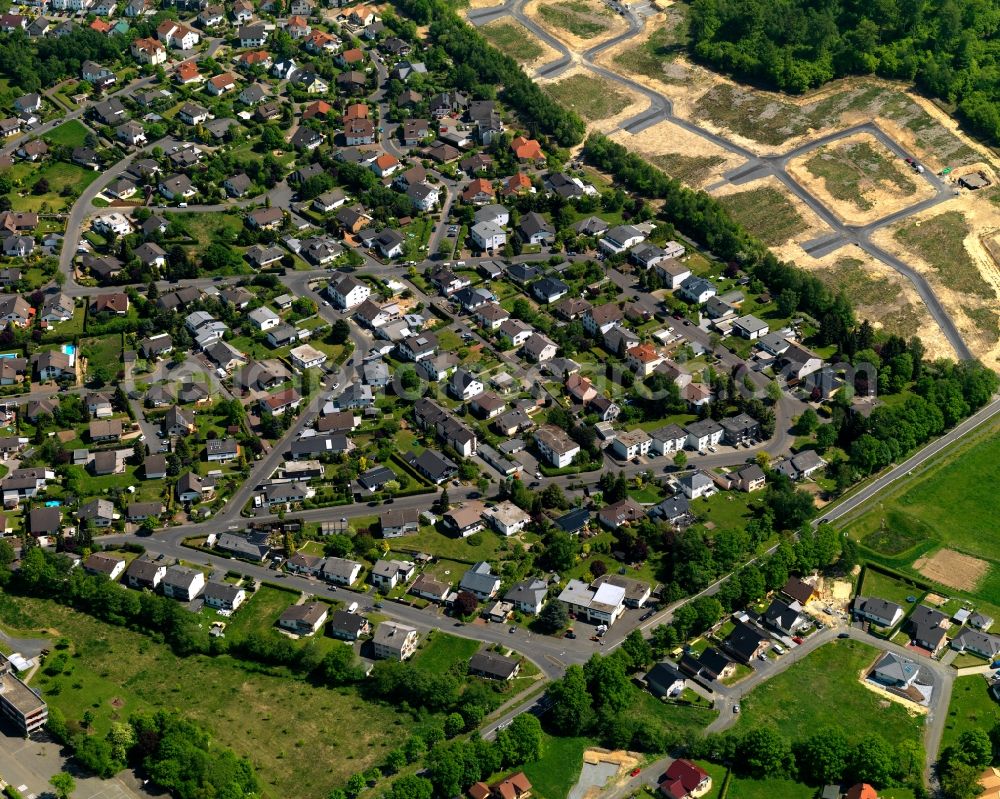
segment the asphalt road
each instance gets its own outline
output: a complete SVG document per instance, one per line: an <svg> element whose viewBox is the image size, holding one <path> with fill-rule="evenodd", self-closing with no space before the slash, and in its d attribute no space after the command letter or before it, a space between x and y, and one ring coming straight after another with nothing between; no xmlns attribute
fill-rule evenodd
<svg viewBox="0 0 1000 799"><path fill-rule="evenodd" d="M871 133L901 159L911 154L873 123L866 123L818 138L783 154L761 156L716 133L675 115L670 97L596 63L595 59L603 52L640 34L646 21L632 12L623 15L629 27L626 31L578 55L523 12L525 0L508 0L503 5L469 12L468 20L478 26L509 15L560 54L559 58L540 67L536 74L547 79L556 77L573 63L579 62L596 74L626 87L650 101L648 108L620 124L619 128L633 134L659 122L666 120L726 150L744 157L745 163L729 173L759 179L772 174L822 219L832 232L822 254L852 243L898 272L910 281L959 358L969 361L973 356L953 321L923 276L899 258L879 248L869 240L875 230L921 212L948 199L954 190L937 176L926 171L920 176L935 189L935 196L865 225L855 226L844 224L830 208L799 184L787 171L787 161L815 148L861 132Z"/></svg>

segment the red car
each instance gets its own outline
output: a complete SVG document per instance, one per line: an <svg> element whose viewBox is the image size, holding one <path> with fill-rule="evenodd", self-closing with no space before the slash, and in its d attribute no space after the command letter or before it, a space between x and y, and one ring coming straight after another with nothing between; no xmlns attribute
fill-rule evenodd
<svg viewBox="0 0 1000 799"><path fill-rule="evenodd" d="M637 767L630 772L630 777L635 777L639 775L641 771L641 769Z"/></svg>
<svg viewBox="0 0 1000 799"><path fill-rule="evenodd" d="M801 645L805 642L804 641L801 637L797 636L792 639L796 644Z"/></svg>

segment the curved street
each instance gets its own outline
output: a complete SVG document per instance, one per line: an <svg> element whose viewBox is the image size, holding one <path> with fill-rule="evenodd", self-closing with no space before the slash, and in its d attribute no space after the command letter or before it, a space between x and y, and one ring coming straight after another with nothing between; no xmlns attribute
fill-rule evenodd
<svg viewBox="0 0 1000 799"><path fill-rule="evenodd" d="M634 134L661 121L668 121L711 143L746 159L746 163L727 173L726 178L737 184L774 175L833 231L816 250L810 251L808 242L803 247L819 257L848 244L856 246L902 275L911 283L958 357L968 361L974 357L954 323L923 275L900 259L872 243L870 237L876 230L922 212L950 198L953 190L936 175L928 172L919 175L935 189L935 196L865 225L857 226L846 224L825 204L797 182L787 171L788 161L820 146L829 144L860 132L869 132L900 158L910 157L909 152L872 122L865 123L823 136L779 155L760 155L717 134L674 114L672 101L669 97L647 86L596 63L595 59L603 52L641 34L646 21L631 11L623 12L627 30L577 55L562 41L523 12L526 0L508 0L501 5L470 11L467 16L471 24L480 26L509 15L561 55L536 70L537 77L553 79L575 62L649 100L649 108L619 124L619 129Z"/></svg>

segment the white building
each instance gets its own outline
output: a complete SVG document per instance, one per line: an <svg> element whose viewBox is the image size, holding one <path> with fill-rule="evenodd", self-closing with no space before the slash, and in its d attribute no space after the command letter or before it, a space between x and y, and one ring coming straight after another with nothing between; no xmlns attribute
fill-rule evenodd
<svg viewBox="0 0 1000 799"><path fill-rule="evenodd" d="M612 625L624 613L626 588L606 583L594 588L579 580L570 580L557 599L566 606L568 612L593 623Z"/></svg>

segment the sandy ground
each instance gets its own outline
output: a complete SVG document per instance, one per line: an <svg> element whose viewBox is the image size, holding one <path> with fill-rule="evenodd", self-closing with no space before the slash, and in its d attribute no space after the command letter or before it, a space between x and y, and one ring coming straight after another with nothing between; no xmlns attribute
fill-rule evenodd
<svg viewBox="0 0 1000 799"><path fill-rule="evenodd" d="M629 772L641 763L641 759L636 755L626 751L609 751L604 749L592 748L584 751L583 756L584 766L579 780L569 792L568 799L596 799L608 789L624 783Z"/></svg>
<svg viewBox="0 0 1000 799"><path fill-rule="evenodd" d="M514 58L523 66L526 72L530 73L547 63L554 61L560 57L559 53L532 33L512 17L504 16L481 27L480 31L487 35L490 28L505 25L514 27L525 40L529 40L542 49L541 55L530 61L526 61L515 53ZM473 7L477 7L474 0Z"/></svg>
<svg viewBox="0 0 1000 799"><path fill-rule="evenodd" d="M613 116L598 120L589 120L583 117L588 127L588 132L610 133L618 130L621 123L645 110L650 103L647 99L622 85L596 75L584 66L572 66L551 80L536 78L536 82L541 86L554 85L578 75L582 75L592 82L594 91L602 92L607 91L620 95L629 101L625 108Z"/></svg>
<svg viewBox="0 0 1000 799"><path fill-rule="evenodd" d="M951 316L970 349L988 366L995 369L1000 365L1000 341L981 334L978 324L968 317L964 309L1000 311L1000 264L989 254L984 243L996 239L1000 234L1000 210L981 195L962 190L959 195L921 215L889 228L879 230L872 237L872 241L884 249L899 256L924 275ZM954 291L942 285L938 271L916 252L906 249L893 235L899 228L950 211L959 211L964 215L971 231L964 241L965 248L978 268L984 282L995 293L993 298L983 298Z"/></svg>
<svg viewBox="0 0 1000 799"><path fill-rule="evenodd" d="M931 556L918 559L913 565L915 569L928 578L941 584L963 591L974 591L990 568L988 562L950 549L940 549Z"/></svg>
<svg viewBox="0 0 1000 799"><path fill-rule="evenodd" d="M568 46L575 59L577 53L588 50L601 42L619 35L627 29L627 23L618 15L613 13L607 14L610 10L601 0L574 0L583 3L592 8L594 17L609 25L608 29L589 39L578 37L569 31L551 24L538 13L538 8L542 3L551 4L554 0L533 0L523 7L524 13L534 21Z"/></svg>
<svg viewBox="0 0 1000 799"><path fill-rule="evenodd" d="M634 134L623 131L616 131L609 136L612 140L646 157L675 153L687 156L722 158L722 162L706 171L702 179L693 183L697 188L717 182L722 179L722 174L744 162L742 158L668 121L663 121Z"/></svg>
<svg viewBox="0 0 1000 799"><path fill-rule="evenodd" d="M860 262L858 266L870 279L873 286L880 289L880 293L889 294L894 298L889 302L865 302L863 295L853 297L858 319L867 319L874 327L908 338L918 334L925 346L927 358L955 358L955 353L940 328L930 315L911 283L896 271L856 247L844 247L819 259L814 258L803 251L797 240L774 249L779 256L808 271L817 271L826 284L836 289L836 275L844 258Z"/></svg>
<svg viewBox="0 0 1000 799"><path fill-rule="evenodd" d="M469 0L468 8L472 9L476 9L492 7L502 4L504 0Z"/></svg>
<svg viewBox="0 0 1000 799"><path fill-rule="evenodd" d="M819 199L846 224L862 225L875 221L930 197L935 193L931 185L918 174L906 175L915 187L915 191L910 192L887 181L875 183L861 169L857 169L859 191L870 206L866 211L852 201L835 199L827 189L825 179L816 176L807 166L808 162L818 155L828 155L842 163L848 163L847 149L853 145L867 144L901 174L898 166L899 160L873 136L866 132L842 139L830 145L807 153L789 162L787 170L798 183Z"/></svg>

